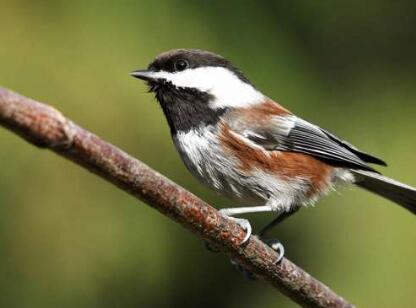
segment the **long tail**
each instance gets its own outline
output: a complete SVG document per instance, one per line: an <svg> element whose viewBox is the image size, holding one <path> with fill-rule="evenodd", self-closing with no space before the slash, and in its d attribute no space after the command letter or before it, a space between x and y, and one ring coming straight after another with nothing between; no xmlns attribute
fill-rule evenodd
<svg viewBox="0 0 416 308"><path fill-rule="evenodd" d="M370 171L356 170L350 170L355 176L355 184L365 189L390 200L400 205L408 210L414 214L416 214L416 189L407 185L381 175Z"/></svg>

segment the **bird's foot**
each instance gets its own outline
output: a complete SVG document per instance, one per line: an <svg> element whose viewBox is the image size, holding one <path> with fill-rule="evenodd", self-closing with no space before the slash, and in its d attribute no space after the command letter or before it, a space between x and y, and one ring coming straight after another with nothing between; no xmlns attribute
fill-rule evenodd
<svg viewBox="0 0 416 308"><path fill-rule="evenodd" d="M285 252L284 246L283 245L279 240L275 239L266 239L262 238L260 239L278 253L278 257L275 263L276 264L278 264L283 259Z"/></svg>
<svg viewBox="0 0 416 308"><path fill-rule="evenodd" d="M228 218L232 220L241 226L246 232L246 234L244 238L241 242L240 245L241 245L247 242L250 237L252 233L252 228L250 223L247 219L239 218L234 217L226 215L221 209L220 212L223 216Z"/></svg>
<svg viewBox="0 0 416 308"><path fill-rule="evenodd" d="M278 253L278 257L276 261L275 260L275 264L278 264L283 259L285 250L284 247L281 242L276 239L260 239ZM231 260L231 264L240 272L241 272L246 279L254 281L260 279L257 275L243 267L243 266L234 260Z"/></svg>
<svg viewBox="0 0 416 308"><path fill-rule="evenodd" d="M238 224L246 231L246 234L244 238L241 242L240 245L241 245L247 242L252 233L252 228L250 223L247 219L237 218L230 216L229 216L220 210L221 215L236 222ZM216 246L212 244L207 241L204 241L205 246L209 251L214 252L218 252L221 250L216 247Z"/></svg>

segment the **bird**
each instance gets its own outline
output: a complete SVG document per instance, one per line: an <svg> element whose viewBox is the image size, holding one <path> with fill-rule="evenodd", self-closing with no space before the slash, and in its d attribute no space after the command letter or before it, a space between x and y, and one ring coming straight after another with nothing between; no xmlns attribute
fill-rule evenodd
<svg viewBox="0 0 416 308"><path fill-rule="evenodd" d="M299 117L261 92L241 71L228 60L218 54L198 49L175 49L159 54L146 68L129 73L134 77L145 81L159 103L167 121L174 144L184 164L195 177L218 193L230 198L240 206L220 209L220 213L240 224L246 233L241 245L248 241L252 233L250 221L234 216L257 212L273 212L275 218L258 233L263 238L266 233L302 208L314 204L323 196L341 186L352 184L388 199L416 214L416 189L382 175L371 164L388 166L383 160L360 150L326 130ZM278 262L284 256L284 246L278 241L270 241L271 247L279 252Z"/></svg>

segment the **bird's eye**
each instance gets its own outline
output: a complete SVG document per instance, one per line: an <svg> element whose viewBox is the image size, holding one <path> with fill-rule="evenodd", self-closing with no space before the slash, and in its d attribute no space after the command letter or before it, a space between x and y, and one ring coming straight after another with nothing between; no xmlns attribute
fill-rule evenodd
<svg viewBox="0 0 416 308"><path fill-rule="evenodd" d="M178 71L182 71L186 69L189 65L188 61L181 59L176 61L174 67L175 65L175 70Z"/></svg>

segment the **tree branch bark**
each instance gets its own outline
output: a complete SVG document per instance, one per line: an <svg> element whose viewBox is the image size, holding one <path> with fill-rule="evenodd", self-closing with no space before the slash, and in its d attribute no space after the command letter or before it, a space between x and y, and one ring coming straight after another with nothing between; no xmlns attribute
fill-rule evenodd
<svg viewBox="0 0 416 308"><path fill-rule="evenodd" d="M151 206L193 232L199 237L210 242L232 258L257 275L263 278L300 305L307 307L354 307L350 303L286 258L276 265L277 253L253 235L245 245L239 246L246 232L238 225L232 221L221 216L217 210L138 160L67 119L58 111L52 107L27 98L5 89L0 88L0 124L19 135L36 146L49 149L98 175Z"/></svg>

